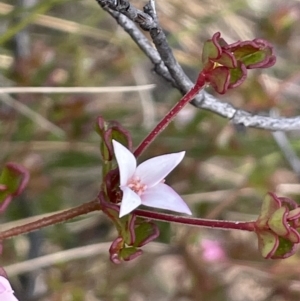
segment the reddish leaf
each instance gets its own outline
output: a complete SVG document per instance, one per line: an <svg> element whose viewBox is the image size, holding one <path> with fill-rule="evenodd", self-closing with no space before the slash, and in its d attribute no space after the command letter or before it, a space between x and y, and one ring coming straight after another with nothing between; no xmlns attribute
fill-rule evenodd
<svg viewBox="0 0 300 301"><path fill-rule="evenodd" d="M220 94L224 94L228 89L229 84L230 80L230 75L229 71L227 67L217 67L207 74L207 79L208 81L215 90Z"/></svg>
<svg viewBox="0 0 300 301"><path fill-rule="evenodd" d="M24 167L18 164L10 162L6 164L2 171L0 178L0 212L4 212L7 207L11 201L13 197L15 197L22 193L28 183L30 176L28 171Z"/></svg>

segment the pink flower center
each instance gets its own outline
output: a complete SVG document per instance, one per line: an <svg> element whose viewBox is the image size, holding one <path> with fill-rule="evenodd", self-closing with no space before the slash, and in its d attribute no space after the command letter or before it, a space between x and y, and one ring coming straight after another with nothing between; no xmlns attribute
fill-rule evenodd
<svg viewBox="0 0 300 301"><path fill-rule="evenodd" d="M134 177L130 179L127 185L128 187L140 196L142 195L147 188L147 185L142 183L141 184L141 179L138 177Z"/></svg>

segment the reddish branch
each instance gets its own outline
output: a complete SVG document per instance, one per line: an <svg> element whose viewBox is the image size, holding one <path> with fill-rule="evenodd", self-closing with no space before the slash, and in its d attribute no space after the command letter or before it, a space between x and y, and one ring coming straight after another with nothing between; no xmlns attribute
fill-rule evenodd
<svg viewBox="0 0 300 301"><path fill-rule="evenodd" d="M81 215L86 214L93 211L102 210L98 199L92 201L79 206L74 208L69 209L59 213L55 214L49 216L27 224L23 225L1 232L0 233L0 241L9 238L22 234L28 233L34 231L35 231L48 226L57 224L72 219Z"/></svg>

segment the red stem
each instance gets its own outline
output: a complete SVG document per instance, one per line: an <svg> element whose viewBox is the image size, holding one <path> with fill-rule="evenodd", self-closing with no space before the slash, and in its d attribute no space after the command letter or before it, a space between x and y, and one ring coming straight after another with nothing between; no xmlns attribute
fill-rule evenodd
<svg viewBox="0 0 300 301"><path fill-rule="evenodd" d="M9 238L22 234L38 230L44 227L60 223L71 219L78 216L97 210L101 210L100 201L97 199L89 202L81 205L77 207L69 209L64 211L38 220L27 224L15 227L6 231L0 232L0 241Z"/></svg>
<svg viewBox="0 0 300 301"><path fill-rule="evenodd" d="M188 225L210 228L216 228L226 230L231 229L249 231L253 232L255 229L255 221L245 222L237 222L217 220L204 219L181 216L178 216L162 213L143 210L138 209L134 211L134 214L140 217L145 217L149 218L153 220L169 222L178 223Z"/></svg>
<svg viewBox="0 0 300 301"><path fill-rule="evenodd" d="M202 71L199 75L197 80L195 86L184 95L179 101L167 114L155 127L144 139L139 145L134 152L134 154L137 158L149 145L168 125L177 115L184 106L193 99L198 92L204 87L205 83L205 75Z"/></svg>
<svg viewBox="0 0 300 301"><path fill-rule="evenodd" d="M74 208L69 209L64 211L38 220L24 225L15 227L6 231L0 232L0 241L22 234L28 233L42 228L48 226L60 223L90 212L100 210L102 209L99 201L100 200L96 199L94 200ZM153 220L178 223L188 225L192 225L202 227L217 228L226 230L231 229L241 230L248 231L255 231L255 221L245 222L238 222L224 221L204 219L194 218L182 216L178 216L162 213L143 210L134 210L134 214L141 217L149 218Z"/></svg>

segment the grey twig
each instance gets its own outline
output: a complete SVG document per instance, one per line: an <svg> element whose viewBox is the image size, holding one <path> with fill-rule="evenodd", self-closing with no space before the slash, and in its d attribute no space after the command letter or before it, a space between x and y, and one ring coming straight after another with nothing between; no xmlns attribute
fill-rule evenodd
<svg viewBox="0 0 300 301"><path fill-rule="evenodd" d="M113 10L106 6L102 8L109 13L118 23L130 36L132 39L146 55L150 60L154 66L154 71L170 82L175 86L175 82L170 75L169 72L161 58L158 52L153 47L146 37L145 37L137 27L135 23L122 14Z"/></svg>
<svg viewBox="0 0 300 301"><path fill-rule="evenodd" d="M293 149L286 134L282 131L276 131L272 133L274 138L274 139L281 150L283 155L295 173L297 174L298 178L300 178L300 160L297 155L295 151ZM278 116L278 111L276 110L272 110L271 112L271 116Z"/></svg>
<svg viewBox="0 0 300 301"><path fill-rule="evenodd" d="M107 11L130 36L151 61L154 65L154 70L160 75L168 81L183 94L190 90L194 85L184 72L173 55L172 50L167 42L165 34L157 21L156 13L151 0L144 8L144 12L131 5L129 1L125 0L96 0L103 9ZM276 118L267 116L253 115L243 110L237 109L230 104L219 100L210 94L202 90L191 103L193 105L198 108L205 109L231 120L232 123L242 125L246 127L252 127L274 131L285 131L300 130L300 116L289 118ZM157 49L155 50L136 25L137 24L144 30L148 30Z"/></svg>

